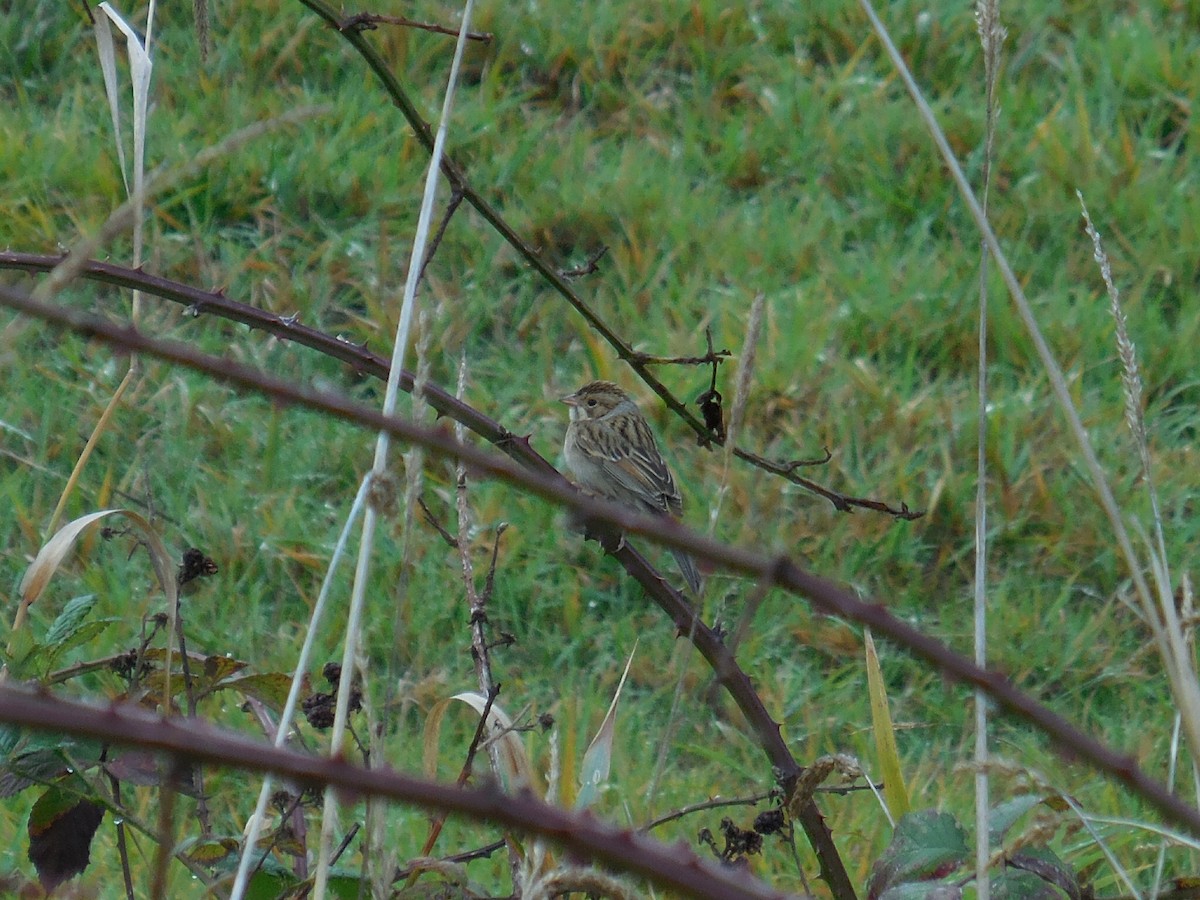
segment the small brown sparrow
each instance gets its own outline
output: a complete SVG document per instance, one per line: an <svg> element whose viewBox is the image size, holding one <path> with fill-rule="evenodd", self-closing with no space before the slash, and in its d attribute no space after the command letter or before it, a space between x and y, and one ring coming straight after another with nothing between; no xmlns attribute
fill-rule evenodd
<svg viewBox="0 0 1200 900"><path fill-rule="evenodd" d="M616 384L595 380L562 399L570 408L570 421L565 435L564 450L567 463L583 488L639 512L678 517L682 514L682 499L671 472L660 453L648 423L631 397ZM701 580L693 560L680 550L671 549L684 577L695 595L700 593Z"/></svg>

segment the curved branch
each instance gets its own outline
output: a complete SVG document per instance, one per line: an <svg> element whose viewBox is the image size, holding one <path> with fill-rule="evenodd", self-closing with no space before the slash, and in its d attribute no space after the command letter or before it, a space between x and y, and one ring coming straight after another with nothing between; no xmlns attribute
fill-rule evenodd
<svg viewBox="0 0 1200 900"><path fill-rule="evenodd" d="M587 523L605 548L672 619L679 633L688 635L751 725L782 786L790 793L803 771L783 740L780 730L734 657L718 635L704 623L686 600L670 586L603 513ZM145 273L90 260L80 268L81 275L185 303L197 312L206 311L267 331L280 338L310 346L384 380L388 378L388 362L357 345L349 344L292 320L233 301L219 293L206 292ZM163 357L221 378L224 371L236 383L281 398L309 402L276 390L289 384L235 363L222 361L179 345L170 345L72 311L26 300L46 313L55 310L63 316L57 319L30 309L26 310L64 326L94 334L119 346L132 347L135 342L160 348ZM423 387L429 405L495 444L529 472L537 474L560 497L581 497L569 482L523 438L516 435L436 385L426 381ZM835 897L852 900L856 895L827 825L814 802L808 801L797 815ZM52 269L58 259L2 252L0 265L39 271ZM405 428L416 429L404 439L423 444L419 434L449 441L440 452L453 457L461 446L442 431L430 431L406 423ZM413 374L401 372L400 388L412 391ZM19 295L0 288L0 301L17 303ZM342 412L355 422L352 403ZM666 526L656 519L653 534ZM399 422L380 416L380 422ZM313 398L313 391L301 391Z"/></svg>
<svg viewBox="0 0 1200 900"><path fill-rule="evenodd" d="M615 828L590 815L577 815L539 801L528 792L513 796L493 787L466 789L420 779L387 770L359 768L340 759L311 756L226 732L199 720L162 719L131 703L102 708L30 692L6 683L0 686L0 721L58 733L83 735L109 742L167 753L175 760L197 761L286 776L303 785L331 785L358 794L371 795L453 813L461 813L546 838L584 856L690 896L716 900L779 899L787 896L742 872L729 870L700 859L685 845L668 846L630 830Z"/></svg>
<svg viewBox="0 0 1200 900"><path fill-rule="evenodd" d="M192 315L211 314L265 332L282 341L295 343L347 364L357 371L386 382L389 371L389 360L359 344L351 343L302 323L293 316L283 316L228 298L222 290L208 291L137 269L88 259L78 268L80 277L107 284L136 290L181 304ZM553 468L501 425L438 386L428 382L424 388L426 401L439 414L451 418L500 448L519 462L541 468ZM31 254L0 250L0 268L38 273L49 273L65 259L60 255ZM410 393L413 389L414 375L404 370L400 377L400 389Z"/></svg>
<svg viewBox="0 0 1200 900"><path fill-rule="evenodd" d="M421 444L437 455L461 459L476 471L573 510L605 542L618 542L620 533L639 534L665 546L681 549L732 571L753 576L812 602L823 611L856 621L893 640L950 677L986 692L999 706L1036 726L1051 738L1056 752L1069 759L1081 757L1145 799L1170 821L1200 836L1200 812L1141 770L1132 756L1114 751L1018 689L1002 675L982 668L937 640L891 614L883 605L862 602L847 589L798 567L785 555L772 556L753 550L724 544L660 517L636 515L612 503L581 494L551 467L549 472L518 468L500 456L455 441L446 429L427 429L397 417L389 417L344 397L303 387L230 360L220 359L178 344L162 341L73 310L36 301L0 285L0 304L59 326L100 339L115 346L165 359L230 383L376 430L385 429L402 441ZM676 603L693 620L684 599L659 578L627 542L615 554L656 601ZM738 703L743 685L754 696L745 698L752 708L762 706L744 673L721 668L734 663L714 633L705 629L707 643L695 644L709 660ZM777 733L766 752L791 757ZM760 738L768 737L770 717L753 721Z"/></svg>

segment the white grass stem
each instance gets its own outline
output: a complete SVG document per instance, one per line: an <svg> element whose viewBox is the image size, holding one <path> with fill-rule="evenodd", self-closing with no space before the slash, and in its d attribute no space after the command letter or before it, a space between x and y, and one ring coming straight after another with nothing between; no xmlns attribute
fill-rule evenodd
<svg viewBox="0 0 1200 900"><path fill-rule="evenodd" d="M1156 823L1134 820L1124 818L1091 815L1087 817L1092 823L1114 826L1119 828L1140 830L1163 838L1172 843L1185 847L1194 851L1200 851L1200 840L1192 836L1168 828Z"/></svg>
<svg viewBox="0 0 1200 900"><path fill-rule="evenodd" d="M417 284L428 241L446 135L474 0L466 1L438 127L427 173L420 212L406 279L400 316L382 412L389 415L394 413L399 390L399 382L411 329ZM330 740L330 756L341 754L345 736L349 700L358 654L362 620L377 513L371 504L365 511L348 619L334 724ZM328 882L333 833L336 822L338 802L334 790L326 789L313 899L324 900ZM391 436L382 430L378 435L370 480L385 475Z"/></svg>
<svg viewBox="0 0 1200 900"><path fill-rule="evenodd" d="M1182 724L1182 718L1177 711L1174 718L1169 749L1167 781L1167 788L1174 791L1176 783L1178 765L1179 747L1181 738ZM1157 898L1160 892L1167 848L1169 840L1162 836L1156 857L1150 896Z"/></svg>
<svg viewBox="0 0 1200 900"><path fill-rule="evenodd" d="M95 36L114 132L114 139L127 193L129 189L120 123L120 107L114 46L110 22L115 23L126 39L133 89L135 132L135 187L132 199L134 220L134 267L141 265L145 193L144 176L144 149L147 119L149 85L152 72L149 33L144 46L134 30L106 2L99 5L101 14L95 18ZM125 393L133 382L139 370L137 356L132 356L129 368L92 430L84 449L77 460L59 499L46 530L46 536L53 534L86 465ZM140 304L140 291L134 290L132 295L133 317L136 325ZM152 22L154 6L151 2L149 17Z"/></svg>
<svg viewBox="0 0 1200 900"><path fill-rule="evenodd" d="M1110 849L1107 843L1096 829L1095 824L1112 824L1122 820L1113 820L1087 815L1076 801L1067 794L1059 792L1058 797L1070 807L1088 832L1097 847L1098 846L1116 875L1125 885L1129 895L1137 900L1142 900L1142 894L1138 891L1129 874ZM1130 822L1121 822L1125 825L1134 824Z"/></svg>
<svg viewBox="0 0 1200 900"><path fill-rule="evenodd" d="M296 664L288 696L278 724L273 744L277 748L285 747L290 732L304 677L309 667L317 637L327 608L334 576L340 562L344 556L351 531L365 505L369 486L369 479L363 478L348 516L336 543L306 631L305 639ZM245 829L241 856L229 900L242 900L246 891L255 848L262 831L266 808L272 787L272 777L269 773L264 779L255 809Z"/></svg>
<svg viewBox="0 0 1200 900"><path fill-rule="evenodd" d="M880 808L888 821L889 827L895 828L895 820L891 812L885 799L876 784L875 779L871 777L869 773L864 770L863 776L867 786L875 798Z"/></svg>
<svg viewBox="0 0 1200 900"><path fill-rule="evenodd" d="M977 479L975 513L975 543L973 609L974 661L981 669L987 666L987 563L988 559L987 448L989 394L988 389L988 249L981 241L979 283L977 448ZM975 834L976 864L975 883L978 900L989 900L991 855L990 836L989 729L989 701L984 691L978 688L975 692ZM1005 36L999 21L998 0L978 0L975 11L976 24L984 53L984 75L986 116L983 161L981 177L982 209L985 216L988 212L991 170L997 112L995 97L1000 50Z"/></svg>

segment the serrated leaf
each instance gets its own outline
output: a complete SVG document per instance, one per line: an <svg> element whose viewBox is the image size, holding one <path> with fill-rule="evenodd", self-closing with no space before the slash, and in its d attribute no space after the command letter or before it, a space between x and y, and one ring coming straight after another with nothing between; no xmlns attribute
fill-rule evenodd
<svg viewBox="0 0 1200 900"><path fill-rule="evenodd" d="M991 878L990 895L997 900L1066 900L1070 895L1031 872L1012 869L1007 869Z"/></svg>
<svg viewBox="0 0 1200 900"><path fill-rule="evenodd" d="M84 645L93 640L101 634L114 622L120 621L111 617L84 623L62 642L58 646L50 648L43 659L43 665L39 674L43 677L47 676L58 665L61 658L77 647Z"/></svg>
<svg viewBox="0 0 1200 900"><path fill-rule="evenodd" d="M0 798L8 798L17 794L34 784L48 782L65 774L67 765L61 752L57 749L38 749L21 753L13 759L6 763L0 776Z"/></svg>
<svg viewBox="0 0 1200 900"><path fill-rule="evenodd" d="M898 821L890 844L873 866L867 893L869 900L877 900L889 889L908 882L938 880L952 872L968 859L970 853L963 828L952 815L931 810L926 810L907 814Z"/></svg>
<svg viewBox="0 0 1200 900"><path fill-rule="evenodd" d="M193 694L197 697L204 697L224 688L223 681L227 678L246 668L249 664L243 661L221 655L211 655L200 658L189 652L187 663L191 679ZM183 671L183 658L179 658L171 675L173 682ZM145 660L165 659L160 650L146 653ZM172 693L177 695L184 685L176 683ZM147 678L145 685L150 688L151 679Z"/></svg>
<svg viewBox="0 0 1200 900"><path fill-rule="evenodd" d="M42 670L44 661L48 652L44 645L35 640L28 628L22 628L12 632L7 654L8 659L5 667L10 678L16 681L26 680Z"/></svg>
<svg viewBox="0 0 1200 900"><path fill-rule="evenodd" d="M77 794L58 787L51 787L39 797L30 813L27 827L29 838L28 857L34 865L44 889L49 893L62 883L85 870L90 860L90 845L104 814L104 807L89 800L79 798Z"/></svg>
<svg viewBox="0 0 1200 900"><path fill-rule="evenodd" d="M19 751L0 768L0 798L12 796L35 784L43 784L62 776L73 767L83 771L97 764L102 751L102 745L96 741L66 738L60 734L34 732L23 742Z"/></svg>
<svg viewBox="0 0 1200 900"><path fill-rule="evenodd" d="M211 682L216 682L229 677L247 668L249 663L235 658L223 655L211 655L205 658L202 669L204 677Z"/></svg>
<svg viewBox="0 0 1200 900"><path fill-rule="evenodd" d="M262 673L230 678L216 686L213 690L236 690L244 695L258 700L278 712L283 709L290 689L292 677L283 673Z"/></svg>
<svg viewBox="0 0 1200 900"><path fill-rule="evenodd" d="M69 755L74 759L92 761L98 760L105 746L104 742L89 738L65 735L61 733L47 732L31 733L25 746L30 749L37 748L53 749Z"/></svg>
<svg viewBox="0 0 1200 900"><path fill-rule="evenodd" d="M6 758L13 752L19 743L23 733L21 729L12 726L0 725L0 758Z"/></svg>
<svg viewBox="0 0 1200 900"><path fill-rule="evenodd" d="M187 840L181 843L178 851L194 862L207 867L213 866L237 852L240 846L239 840L232 837L201 837Z"/></svg>
<svg viewBox="0 0 1200 900"><path fill-rule="evenodd" d="M267 841L267 846L271 846L275 852L290 856L304 858L307 853L307 846L291 827L285 825L276 829L268 835L264 836Z"/></svg>
<svg viewBox="0 0 1200 900"><path fill-rule="evenodd" d="M219 688L207 673L222 677L230 673L234 673L246 667L248 663L220 656L205 656L192 652L188 652L188 665L192 680L193 692L198 696L203 696ZM163 693L166 674L164 667L167 659L166 649L158 647L149 649L141 655L141 663L156 666L142 676L141 687L151 699ZM182 661L179 653L172 653L171 657L170 688L172 697L181 695L186 689L182 676Z"/></svg>
<svg viewBox="0 0 1200 900"><path fill-rule="evenodd" d="M1012 869L1032 874L1048 885L1054 886L1055 894L1039 894L1036 896L1064 896L1077 900L1082 896L1082 891L1073 869L1066 864L1049 848L1040 846L1029 846L1009 857L1008 864Z"/></svg>
<svg viewBox="0 0 1200 900"><path fill-rule="evenodd" d="M143 786L159 786L163 781L163 769L162 760L154 754L137 749L118 753L106 761L103 765L104 770L113 777L125 783Z"/></svg>
<svg viewBox="0 0 1200 900"><path fill-rule="evenodd" d="M1001 802L992 807L989 814L989 833L991 846L997 847L1002 844L1008 832L1023 815L1038 805L1042 803L1044 798L1035 794L1028 794Z"/></svg>
<svg viewBox="0 0 1200 900"><path fill-rule="evenodd" d="M87 594L72 599L67 602L48 631L44 641L47 646L57 647L69 639L82 624L97 602L97 594Z"/></svg>
<svg viewBox="0 0 1200 900"><path fill-rule="evenodd" d="M894 886L885 891L879 900L961 900L964 891L955 883L947 882L940 883L920 882L913 883L910 882Z"/></svg>

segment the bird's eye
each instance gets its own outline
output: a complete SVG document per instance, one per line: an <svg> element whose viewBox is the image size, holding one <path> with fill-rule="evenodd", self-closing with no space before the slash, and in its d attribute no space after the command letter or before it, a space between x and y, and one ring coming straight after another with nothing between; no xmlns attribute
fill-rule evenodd
<svg viewBox="0 0 1200 900"><path fill-rule="evenodd" d="M594 408L597 404L597 400L594 398L590 398L585 402L589 408Z"/></svg>

